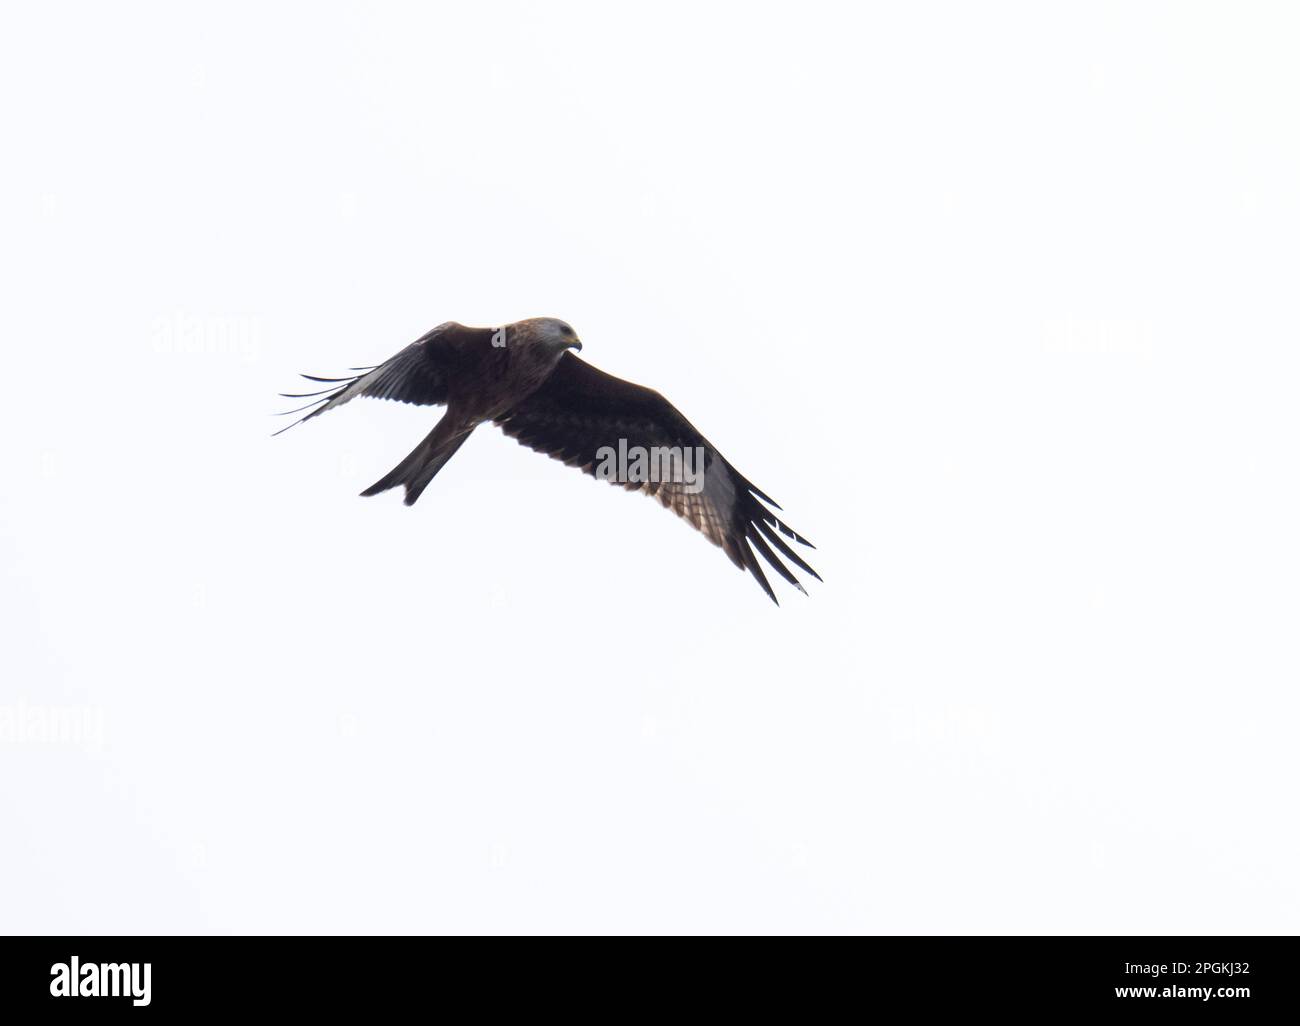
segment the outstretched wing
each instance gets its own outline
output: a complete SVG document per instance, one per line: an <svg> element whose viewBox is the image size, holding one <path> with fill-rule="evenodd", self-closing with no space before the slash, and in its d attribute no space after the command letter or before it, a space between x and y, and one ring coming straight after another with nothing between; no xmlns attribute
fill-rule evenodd
<svg viewBox="0 0 1300 1026"><path fill-rule="evenodd" d="M274 434L279 434L293 426L361 396L392 400L419 405L446 404L449 378L453 377L464 354L489 345L493 329L468 328L455 322L448 322L434 328L385 362L373 368L352 368L362 372L352 377L330 378L301 375L308 380L330 385L318 392L297 394L281 393L285 398L321 397L303 407L284 412L284 416L310 409L309 413Z"/></svg>
<svg viewBox="0 0 1300 1026"><path fill-rule="evenodd" d="M783 577L802 592L803 588L781 557L820 580L818 574L783 540L782 535L810 548L812 544L781 522L767 507L781 508L738 473L660 393L602 372L567 352L544 384L496 421L505 433L522 444L596 476L655 497L721 548L736 566L751 572L772 600L777 601L754 552L759 554ZM610 451L617 453L623 451L675 448L702 453L703 469L686 464L666 480L634 481L613 479L608 475Z"/></svg>

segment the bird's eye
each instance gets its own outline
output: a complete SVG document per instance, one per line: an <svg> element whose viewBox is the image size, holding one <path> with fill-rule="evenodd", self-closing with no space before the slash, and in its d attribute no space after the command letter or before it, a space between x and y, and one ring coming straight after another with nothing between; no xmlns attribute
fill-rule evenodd
<svg viewBox="0 0 1300 1026"><path fill-rule="evenodd" d="M572 337L574 333L573 329L568 325L566 324L561 327L561 333L566 336Z"/></svg>

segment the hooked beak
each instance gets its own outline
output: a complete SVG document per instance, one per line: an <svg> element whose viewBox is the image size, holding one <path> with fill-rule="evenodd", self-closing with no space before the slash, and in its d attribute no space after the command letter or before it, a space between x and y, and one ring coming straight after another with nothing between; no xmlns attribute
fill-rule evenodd
<svg viewBox="0 0 1300 1026"><path fill-rule="evenodd" d="M571 343L569 344L569 348L575 349L578 351L582 351L583 345L581 341L576 339Z"/></svg>

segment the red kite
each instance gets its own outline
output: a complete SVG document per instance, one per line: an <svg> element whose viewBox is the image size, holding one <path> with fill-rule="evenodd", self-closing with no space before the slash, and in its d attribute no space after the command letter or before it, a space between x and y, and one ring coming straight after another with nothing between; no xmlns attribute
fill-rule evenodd
<svg viewBox="0 0 1300 1026"><path fill-rule="evenodd" d="M432 431L399 465L360 494L368 496L399 486L405 487L405 503L411 506L478 425L490 420L520 443L597 477L655 497L723 550L736 566L750 572L775 603L777 599L761 568L755 551L800 592L805 590L781 557L819 580L817 573L780 536L813 547L768 510L781 508L745 478L658 392L606 374L569 352L583 348L570 325L553 318L534 318L495 328L470 328L452 321L438 326L380 365L346 378L302 377L329 385L320 392L283 395L319 399L291 413L316 407L296 424L362 396L448 407Z"/></svg>

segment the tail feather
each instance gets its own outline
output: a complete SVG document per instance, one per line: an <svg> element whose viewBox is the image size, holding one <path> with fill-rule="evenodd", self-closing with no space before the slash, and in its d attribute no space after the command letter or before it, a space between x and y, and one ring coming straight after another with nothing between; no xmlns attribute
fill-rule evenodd
<svg viewBox="0 0 1300 1026"><path fill-rule="evenodd" d="M385 476L359 494L363 496L371 496L401 485L405 486L406 492L404 503L409 506L413 504L439 471L461 446L472 431L458 432L449 436L443 429L445 418L416 448Z"/></svg>

